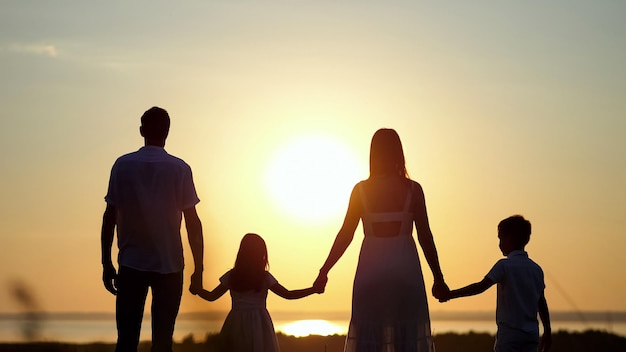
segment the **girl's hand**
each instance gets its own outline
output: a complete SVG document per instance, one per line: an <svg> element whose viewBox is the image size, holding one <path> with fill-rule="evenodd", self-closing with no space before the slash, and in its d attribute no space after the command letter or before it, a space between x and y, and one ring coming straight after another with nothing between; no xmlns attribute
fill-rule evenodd
<svg viewBox="0 0 626 352"><path fill-rule="evenodd" d="M197 295L203 288L202 276L202 272L194 272L191 277L191 281L190 285L189 290L193 295Z"/></svg>
<svg viewBox="0 0 626 352"><path fill-rule="evenodd" d="M312 289L314 293L320 294L324 293L325 289L325 287L320 287L322 286L316 287L315 286L310 288Z"/></svg>

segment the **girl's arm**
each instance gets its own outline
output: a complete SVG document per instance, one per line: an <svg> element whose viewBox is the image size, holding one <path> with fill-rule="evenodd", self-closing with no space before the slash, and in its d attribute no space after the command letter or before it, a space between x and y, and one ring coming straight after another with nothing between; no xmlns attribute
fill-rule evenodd
<svg viewBox="0 0 626 352"><path fill-rule="evenodd" d="M293 290L289 290L287 289L279 283L277 283L270 287L270 290L279 296L286 299L297 299L305 297L315 293L322 293L324 289L318 289L311 287L303 289Z"/></svg>
<svg viewBox="0 0 626 352"><path fill-rule="evenodd" d="M437 299L448 293L449 289L445 282L438 258L438 254L435 245L433 235L430 228L426 207L425 198L423 190L419 184L415 182L416 188L414 191L415 206L414 217L417 233L418 241L433 275L434 280L433 289L432 288L433 294Z"/></svg>
<svg viewBox="0 0 626 352"><path fill-rule="evenodd" d="M203 289L197 293L202 298L208 301L214 301L218 299L225 294L228 290L228 288L221 283L214 289L215 290L210 291Z"/></svg>
<svg viewBox="0 0 626 352"><path fill-rule="evenodd" d="M360 219L361 209L359 200L357 197L358 191L356 185L352 191L346 215L343 224L336 237L329 254L324 264L320 270L318 277L315 281L314 286L316 287L320 287L326 283L328 273L345 252L352 240Z"/></svg>

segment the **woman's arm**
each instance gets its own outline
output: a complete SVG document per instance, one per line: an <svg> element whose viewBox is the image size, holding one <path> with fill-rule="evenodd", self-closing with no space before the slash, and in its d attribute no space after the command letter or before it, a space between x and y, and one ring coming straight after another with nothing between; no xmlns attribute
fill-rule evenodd
<svg viewBox="0 0 626 352"><path fill-rule="evenodd" d="M286 299L297 299L305 297L315 293L322 293L324 289L318 289L311 287L303 289L293 290L289 290L287 289L279 283L275 283L274 285L270 287L270 290L279 296Z"/></svg>
<svg viewBox="0 0 626 352"><path fill-rule="evenodd" d="M203 289L198 292L198 295L202 298L208 301L214 301L218 299L225 294L228 290L228 288L221 283L214 289L214 290L210 291Z"/></svg>
<svg viewBox="0 0 626 352"><path fill-rule="evenodd" d="M361 217L361 209L357 186L355 186L352 191L349 202L348 209L341 228L338 233L331 248L330 252L324 264L320 270L318 277L315 281L314 286L319 288L322 284L325 285L328 273L345 252L352 240L360 219Z"/></svg>
<svg viewBox="0 0 626 352"><path fill-rule="evenodd" d="M449 290L444 280L438 257L438 255L429 223L426 207L425 198L423 190L419 184L415 183L416 186L413 194L415 203L414 214L414 219L416 227L418 240L434 278L433 295L438 298L444 293L447 293Z"/></svg>

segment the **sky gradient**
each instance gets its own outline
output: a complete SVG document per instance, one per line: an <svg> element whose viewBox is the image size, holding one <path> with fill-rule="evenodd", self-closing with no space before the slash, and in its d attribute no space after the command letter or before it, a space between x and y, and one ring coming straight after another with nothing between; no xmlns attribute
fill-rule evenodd
<svg viewBox="0 0 626 352"><path fill-rule="evenodd" d="M480 280L501 256L497 246L496 223L512 214L522 214L534 224L528 252L545 270L548 302L552 310L626 311L626 282L623 278L626 217L626 116L626 2L617 1L473 1L469 3L408 1L187 1L174 4L164 1L54 1L3 1L0 7L0 164L0 225L0 312L21 312L9 289L20 283L31 289L41 309L48 311L114 311L114 298L101 285L100 228L110 168L117 157L143 146L138 127L141 114L155 104L168 110L173 121L166 150L190 163L201 202L197 208L205 230L205 286L212 289L221 275L233 265L240 238L247 232L258 232L267 242L272 274L287 288L298 289L312 284L342 222L352 184L367 177L369 144L372 134L380 127L396 128L403 142L409 175L422 184L443 272L449 285L454 288ZM363 231L360 226L349 249L330 274L326 294L288 302L270 294L269 311L350 310L352 281ZM299 217L288 211L268 179L282 173L289 185L317 194L328 188L328 212L318 217ZM482 295L441 304L430 298L431 311L495 310L495 288ZM306 149L277 167L274 160L310 136L337 146L340 154L326 148ZM181 312L230 308L228 297L210 304L185 292ZM433 279L422 256L427 291ZM192 260L188 251L185 282L188 286ZM352 165L348 170L331 162Z"/></svg>

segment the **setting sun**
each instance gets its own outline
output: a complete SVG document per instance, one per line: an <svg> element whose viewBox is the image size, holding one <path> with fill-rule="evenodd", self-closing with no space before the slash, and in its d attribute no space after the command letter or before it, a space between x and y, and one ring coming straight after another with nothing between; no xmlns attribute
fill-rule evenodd
<svg viewBox="0 0 626 352"><path fill-rule="evenodd" d="M292 335L298 337L302 337L312 335L317 335L326 336L338 334L345 333L344 329L328 321L324 320L300 320L286 325L279 329L288 335Z"/></svg>
<svg viewBox="0 0 626 352"><path fill-rule="evenodd" d="M265 175L266 188L271 198L280 210L299 220L321 220L345 210L352 187L362 175L360 166L353 152L344 144L337 140L325 135L305 135L288 141L282 145L269 162Z"/></svg>

